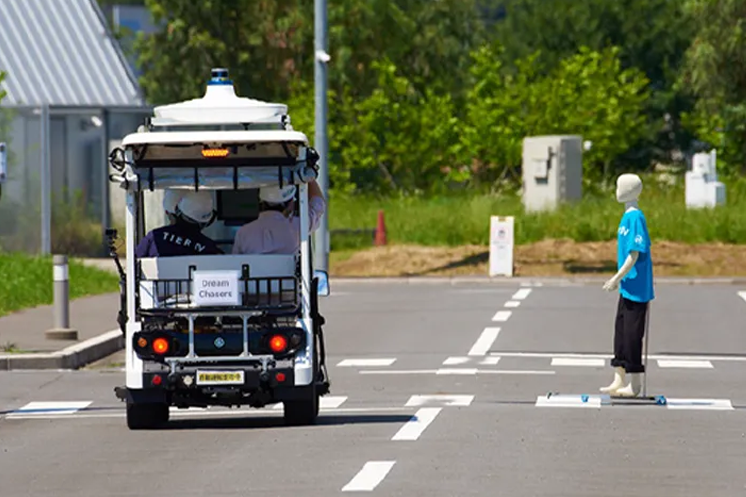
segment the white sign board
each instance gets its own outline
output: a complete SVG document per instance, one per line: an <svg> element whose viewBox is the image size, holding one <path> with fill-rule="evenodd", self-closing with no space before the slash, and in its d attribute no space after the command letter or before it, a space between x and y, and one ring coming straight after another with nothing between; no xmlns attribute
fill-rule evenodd
<svg viewBox="0 0 746 497"><path fill-rule="evenodd" d="M511 216L506 217L492 216L490 224L490 239L489 272L490 276L501 275L513 277L514 218Z"/></svg>
<svg viewBox="0 0 746 497"><path fill-rule="evenodd" d="M197 306L236 306L241 304L241 298L239 286L240 271L195 271L193 274L193 303Z"/></svg>

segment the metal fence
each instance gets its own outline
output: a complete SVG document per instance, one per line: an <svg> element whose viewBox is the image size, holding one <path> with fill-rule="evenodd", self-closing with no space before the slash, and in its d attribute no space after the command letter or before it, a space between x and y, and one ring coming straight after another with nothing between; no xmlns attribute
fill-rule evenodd
<svg viewBox="0 0 746 497"><path fill-rule="evenodd" d="M34 254L62 253L72 256L104 256L104 228L116 224L116 216L112 217L112 185L108 180L108 155L112 147L127 134L135 131L151 112L148 108L91 109L87 108L44 107L0 109L0 142L6 142L8 154L8 178L2 189L0 200L0 251L18 251Z"/></svg>

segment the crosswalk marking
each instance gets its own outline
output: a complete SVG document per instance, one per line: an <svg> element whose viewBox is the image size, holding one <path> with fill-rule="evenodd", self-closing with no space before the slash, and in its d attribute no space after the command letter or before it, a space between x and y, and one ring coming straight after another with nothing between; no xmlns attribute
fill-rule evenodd
<svg viewBox="0 0 746 497"><path fill-rule="evenodd" d="M405 405L407 407L424 405L428 403L436 403L443 404L447 406L469 406L474 399L474 395L456 395L439 394L435 395L412 395L409 400Z"/></svg>
<svg viewBox="0 0 746 497"><path fill-rule="evenodd" d="M389 366L393 364L396 360L395 358L360 358L358 359L345 359L341 361L336 365L339 367L354 367L383 366Z"/></svg>
<svg viewBox="0 0 746 497"><path fill-rule="evenodd" d="M31 402L20 408L11 412L8 417L19 415L27 416L32 415L43 415L54 414L59 415L66 414L73 414L89 406L93 401L38 401Z"/></svg>
<svg viewBox="0 0 746 497"><path fill-rule="evenodd" d="M606 362L604 359L589 358L573 358L553 357L551 361L551 366L573 366L592 367L605 366Z"/></svg>
<svg viewBox="0 0 746 497"><path fill-rule="evenodd" d="M657 362L659 367L664 368L713 368L711 361L707 360L663 360L659 359Z"/></svg>
<svg viewBox="0 0 746 497"><path fill-rule="evenodd" d="M448 357L445 361L444 359L443 365L456 365L465 363L470 361L470 357L460 357L454 356L456 357Z"/></svg>
<svg viewBox="0 0 746 497"><path fill-rule="evenodd" d="M320 409L334 409L338 408L347 400L348 396L323 396L319 398L320 402ZM272 405L272 409L283 409L283 403L280 402Z"/></svg>

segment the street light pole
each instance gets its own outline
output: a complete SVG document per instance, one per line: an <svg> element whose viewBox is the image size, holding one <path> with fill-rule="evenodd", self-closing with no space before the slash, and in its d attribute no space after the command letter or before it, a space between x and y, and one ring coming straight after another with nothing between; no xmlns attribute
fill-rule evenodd
<svg viewBox="0 0 746 497"><path fill-rule="evenodd" d="M329 59L327 52L327 0L314 0L315 12L314 18L315 44L314 68L315 80L315 128L314 147L319 155L319 174L318 183L328 203L328 150L327 127L327 63ZM314 236L314 268L321 270L328 271L329 244L328 218L328 207Z"/></svg>

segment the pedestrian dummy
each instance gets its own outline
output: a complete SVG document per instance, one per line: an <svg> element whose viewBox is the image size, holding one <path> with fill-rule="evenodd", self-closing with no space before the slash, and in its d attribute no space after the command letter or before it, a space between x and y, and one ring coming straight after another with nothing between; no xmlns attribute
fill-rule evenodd
<svg viewBox="0 0 746 497"><path fill-rule="evenodd" d="M214 241L202 233L203 229L210 225L214 219L214 211L212 197L209 192L205 191L194 192L190 191L182 194L172 213L169 212L169 203L173 200L174 196L164 196L164 208L171 224L153 230L142 239L136 249L136 257L153 257L218 254L222 253Z"/></svg>
<svg viewBox="0 0 746 497"><path fill-rule="evenodd" d="M641 386L640 375L646 371L642 361L643 338L646 331L646 321L650 303L654 298L653 273L650 240L645 216L637 204L643 187L640 177L633 174L624 174L618 177L616 195L617 201L625 205L625 210L618 228L617 237L617 250L618 272L603 285L603 289L607 291L620 290L615 323L614 342L614 357L610 363L615 372L613 381L609 386L601 388L601 392L608 393L614 396L635 397L640 394Z"/></svg>
<svg viewBox="0 0 746 497"><path fill-rule="evenodd" d="M294 215L296 186L289 185L282 188L276 186L261 188L259 193L260 207L260 213L257 219L241 227L236 234L232 251L235 254L292 254L297 252L300 246L300 219ZM326 202L316 181L311 181L308 186L309 198L309 232L313 233L318 227L326 208Z"/></svg>

